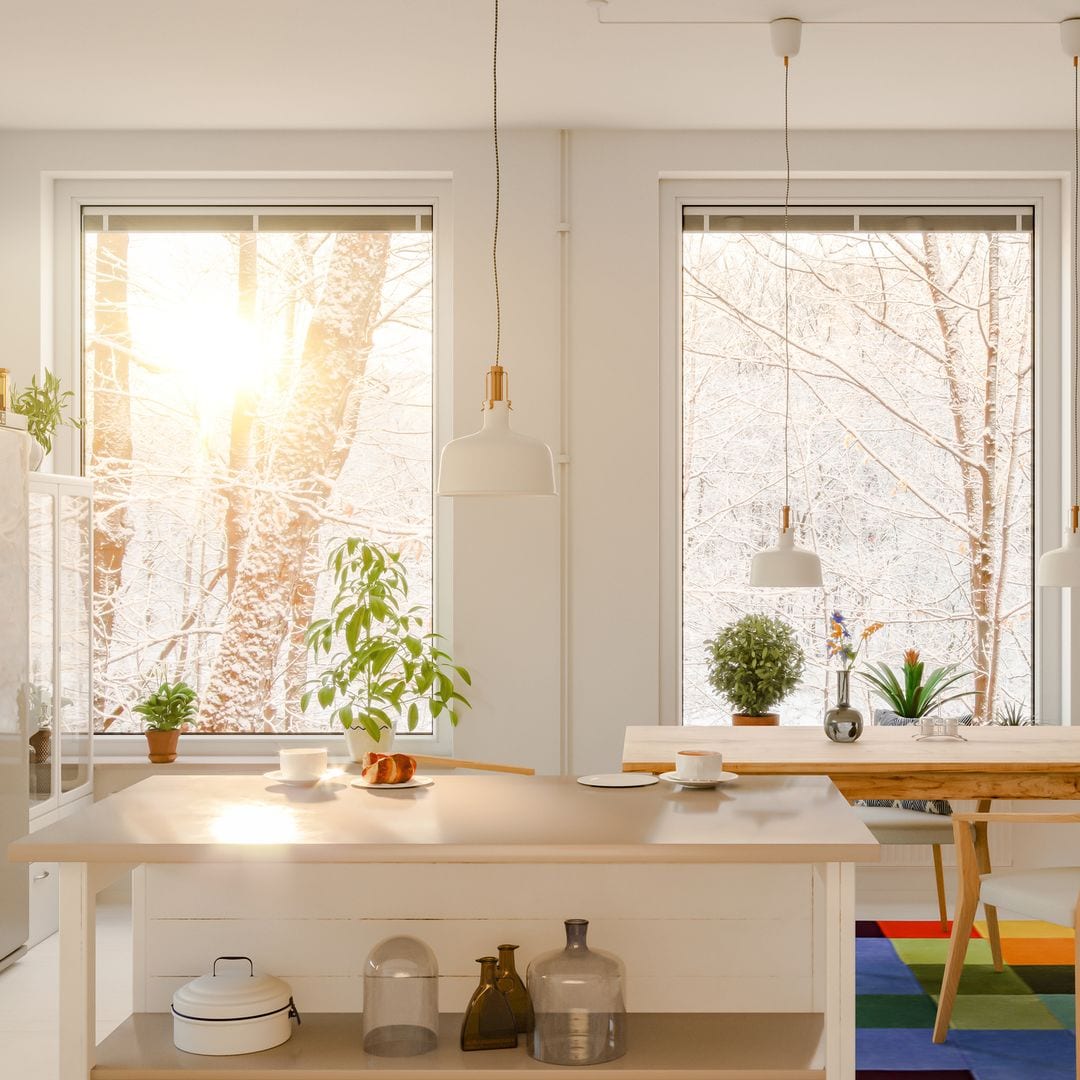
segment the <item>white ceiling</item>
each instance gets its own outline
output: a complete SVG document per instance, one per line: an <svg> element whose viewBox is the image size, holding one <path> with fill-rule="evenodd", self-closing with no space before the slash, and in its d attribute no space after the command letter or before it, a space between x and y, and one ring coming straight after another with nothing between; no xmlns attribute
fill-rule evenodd
<svg viewBox="0 0 1080 1080"><path fill-rule="evenodd" d="M1072 66L1059 49L1057 21L1080 12L1079 0L611 0L601 7L583 0L502 0L502 120L511 127L772 128L780 122L782 70L771 52L765 20L791 14L806 20L802 52L792 69L792 126L804 128L1054 128L1071 126ZM418 129L482 127L490 117L490 0L0 0L0 128Z"/></svg>

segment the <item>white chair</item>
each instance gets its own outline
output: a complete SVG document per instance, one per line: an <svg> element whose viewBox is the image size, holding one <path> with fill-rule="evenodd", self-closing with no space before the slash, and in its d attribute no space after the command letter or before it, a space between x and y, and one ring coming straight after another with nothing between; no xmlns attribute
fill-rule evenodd
<svg viewBox="0 0 1080 1080"><path fill-rule="evenodd" d="M1020 824L1080 824L1080 813L1045 813L979 812L954 814L952 818L959 870L959 894L933 1035L935 1044L945 1041L978 904L981 900L989 912L999 906L1029 917L1076 929L1080 907L1080 867L1067 867L995 872L984 869L978 848L980 831L984 835L989 822L1008 822ZM1080 938L1078 934L1073 963L1080 972ZM1080 1031L1080 997L1076 996L1076 1019ZM1080 1044L1078 1040L1077 1071L1080 1076Z"/></svg>
<svg viewBox="0 0 1080 1080"><path fill-rule="evenodd" d="M856 806L855 811L881 845L931 846L932 851L940 924L943 933L949 933L949 928L941 847L954 844L953 817L914 810L890 807ZM1002 963L999 928L995 907L987 906L988 931L995 970L1002 970ZM984 824L977 832L976 841L977 855L984 872L990 871L989 851L986 841L986 828ZM984 813L990 809L990 800L981 800L978 809Z"/></svg>
<svg viewBox="0 0 1080 1080"><path fill-rule="evenodd" d="M948 933L948 920L941 847L953 843L952 819L948 816L893 807L855 806L856 813L881 845L930 846L932 851L941 928L943 932Z"/></svg>

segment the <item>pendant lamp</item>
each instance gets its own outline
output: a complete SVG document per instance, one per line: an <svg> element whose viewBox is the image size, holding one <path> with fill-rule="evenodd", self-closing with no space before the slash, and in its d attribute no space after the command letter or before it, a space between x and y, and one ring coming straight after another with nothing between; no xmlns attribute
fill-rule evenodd
<svg viewBox="0 0 1080 1080"><path fill-rule="evenodd" d="M501 301L499 284L498 249L501 188L498 113L498 54L499 0L494 1L493 65L493 136L495 171L495 205L492 247L492 266L494 278L496 319L495 362L488 368L481 429L474 434L452 440L444 446L441 454L437 493L449 496L482 495L552 495L556 493L552 452L544 442L513 431L510 421L509 375L501 363Z"/></svg>
<svg viewBox="0 0 1080 1080"><path fill-rule="evenodd" d="M1080 391L1080 277L1078 273L1078 230L1077 213L1080 209L1080 18L1071 18L1060 23L1062 48L1072 58L1074 75L1074 132L1072 275L1073 294L1072 313L1072 471L1071 479L1072 501L1063 546L1043 554L1039 562L1037 580L1040 586L1067 587L1080 586L1080 480L1080 432L1078 428L1078 395Z"/></svg>
<svg viewBox="0 0 1080 1080"><path fill-rule="evenodd" d="M774 52L784 60L784 133L785 155L784 258L784 501L780 513L780 529L777 544L754 555L750 571L750 586L771 587L821 587L823 583L820 559L815 552L797 547L795 543L795 529L789 502L790 365L789 316L789 223L791 174L789 136L789 58L798 54L801 41L801 21L794 18L776 19L769 25Z"/></svg>

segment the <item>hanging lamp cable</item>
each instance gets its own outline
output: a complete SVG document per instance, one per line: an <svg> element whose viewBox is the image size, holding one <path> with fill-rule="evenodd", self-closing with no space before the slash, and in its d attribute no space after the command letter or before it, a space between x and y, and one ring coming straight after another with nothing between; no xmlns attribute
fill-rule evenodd
<svg viewBox="0 0 1080 1080"><path fill-rule="evenodd" d="M1072 351L1073 355L1072 420L1073 455L1071 528L1073 532L1078 532L1078 518L1077 507L1080 503L1080 435L1077 428L1078 417L1080 413L1080 272L1080 255L1078 249L1080 238L1080 224L1077 219L1080 212L1080 57L1073 56L1074 78L1074 163L1073 186L1073 271Z"/></svg>
<svg viewBox="0 0 1080 1080"><path fill-rule="evenodd" d="M493 91L492 98L492 124L495 177L495 203L492 248L492 262L494 281L496 325L495 364L500 365L501 349L501 303L498 262L498 248L501 195L501 179L499 141L498 102L498 62L499 0L494 0L494 20L492 74Z"/></svg>
<svg viewBox="0 0 1080 1080"><path fill-rule="evenodd" d="M791 169L789 135L789 56L784 56L784 132L785 166L784 241L784 342L785 364L784 393L784 505L785 509L790 506L789 487L790 370L789 313L790 302L789 291L789 224ZM786 514L783 527L787 528Z"/></svg>

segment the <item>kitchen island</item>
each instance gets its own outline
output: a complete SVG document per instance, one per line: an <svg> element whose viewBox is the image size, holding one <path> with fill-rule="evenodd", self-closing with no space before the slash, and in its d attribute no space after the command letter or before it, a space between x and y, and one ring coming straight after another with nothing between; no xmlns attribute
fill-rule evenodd
<svg viewBox="0 0 1080 1080"><path fill-rule="evenodd" d="M590 918L590 943L619 955L626 965L631 1051L619 1061L586 1070L600 1077L747 1077L852 1079L854 1075L854 863L877 860L878 846L830 781L821 777L745 777L713 791L688 791L665 784L626 790L591 789L565 777L441 776L427 789L362 791L340 778L309 789L283 787L250 775L153 777L10 846L11 859L60 862L61 976L61 1080L168 1080L236 1075L337 1080L378 1075L452 1078L479 1071L493 1077L561 1071L514 1050L461 1054L454 1024L476 982L476 959L504 940L520 944L521 963L561 942L564 917ZM288 980L305 1023L288 1043L272 1051L235 1058L203 1058L174 1050L167 1009L172 992L223 954L251 954L259 968ZM440 1008L446 1015L438 1050L417 1058L380 1060L359 1049L362 963L372 944L395 933L411 933L432 945L440 961ZM96 892L134 870L135 1014L97 1047L94 1038L94 916Z"/></svg>

